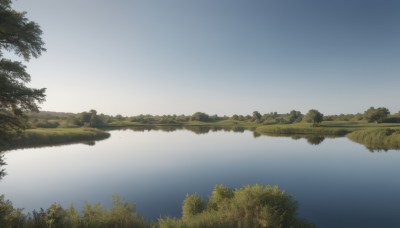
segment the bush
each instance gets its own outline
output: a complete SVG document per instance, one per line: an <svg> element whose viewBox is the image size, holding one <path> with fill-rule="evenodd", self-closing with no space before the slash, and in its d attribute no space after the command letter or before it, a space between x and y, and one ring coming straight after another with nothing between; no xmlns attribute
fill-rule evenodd
<svg viewBox="0 0 400 228"><path fill-rule="evenodd" d="M196 194L191 194L193 195L187 195L183 202L182 209L182 219L189 219L198 214L204 211L206 207L206 205L204 201L200 196Z"/></svg>
<svg viewBox="0 0 400 228"><path fill-rule="evenodd" d="M183 214L182 219L172 218L163 218L158 221L161 228L170 227L315 227L312 225L297 217L297 203L286 193L275 186L262 186L260 185L248 186L235 190L226 187L222 185L217 185L214 189L208 202L207 208L203 208L203 200L197 194L187 196L183 204Z"/></svg>

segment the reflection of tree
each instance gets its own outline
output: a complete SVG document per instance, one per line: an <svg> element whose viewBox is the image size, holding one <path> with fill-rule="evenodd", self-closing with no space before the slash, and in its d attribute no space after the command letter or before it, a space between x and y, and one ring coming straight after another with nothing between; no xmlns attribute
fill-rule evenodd
<svg viewBox="0 0 400 228"><path fill-rule="evenodd" d="M0 154L0 181L6 174L5 169L2 167L6 165L6 163L5 163L3 158L4 158L3 154Z"/></svg>
<svg viewBox="0 0 400 228"><path fill-rule="evenodd" d="M308 136L310 137L306 137L307 142L312 145L318 145L324 141L325 137L317 136Z"/></svg>
<svg viewBox="0 0 400 228"><path fill-rule="evenodd" d="M245 128L243 127L232 127L232 131L235 132L243 133L245 130Z"/></svg>
<svg viewBox="0 0 400 228"><path fill-rule="evenodd" d="M130 129L130 130L138 132L151 131L157 131L172 132L183 128L180 126L133 126L128 128Z"/></svg>
<svg viewBox="0 0 400 228"><path fill-rule="evenodd" d="M389 150L389 148L385 147L377 147L365 146L371 153L378 152L388 152Z"/></svg>
<svg viewBox="0 0 400 228"><path fill-rule="evenodd" d="M211 129L211 127L205 126L185 126L185 130L186 129L193 132L197 134L205 134L209 133L209 132Z"/></svg>
<svg viewBox="0 0 400 228"><path fill-rule="evenodd" d="M253 133L253 137L256 138L260 137L261 135L261 134L254 131Z"/></svg>
<svg viewBox="0 0 400 228"><path fill-rule="evenodd" d="M213 126L172 126L174 125L168 126L152 126L146 125L148 126L132 126L128 128L115 128L118 129L123 129L121 130L129 129L133 131L139 132L150 131L157 131L172 132L178 130L184 129L193 132L197 134L206 134L210 132L210 131L215 132L220 131L233 132L237 132L242 133L247 129L243 127L236 127L238 126L233 127Z"/></svg>
<svg viewBox="0 0 400 228"><path fill-rule="evenodd" d="M86 141L88 142L83 142L82 144L90 146L94 146L96 144L95 141Z"/></svg>

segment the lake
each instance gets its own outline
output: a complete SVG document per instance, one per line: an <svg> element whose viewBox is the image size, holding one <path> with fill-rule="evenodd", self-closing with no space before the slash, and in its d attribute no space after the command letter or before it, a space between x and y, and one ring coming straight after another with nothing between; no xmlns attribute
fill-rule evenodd
<svg viewBox="0 0 400 228"><path fill-rule="evenodd" d="M65 208L72 203L80 210L86 202L93 203L101 202L103 206L111 206L113 193L118 193L123 200L135 203L138 213L150 219L156 219L162 216L180 216L181 204L187 193L198 193L207 198L216 184L222 184L234 188L255 184L266 184L277 185L293 196L299 204L299 215L320 227L400 227L400 180L397 176L400 172L400 151L371 152L361 145L352 142L346 138L312 138L306 139L286 137L257 136L251 132L236 128L236 132L216 129L212 130L203 127L187 129L166 128L162 130L138 129L111 130L111 138L91 144L75 144L62 146L12 150L5 153L7 175L0 182L0 192L13 202L15 207L25 208L25 212L30 212L34 209L45 208L57 201Z"/></svg>

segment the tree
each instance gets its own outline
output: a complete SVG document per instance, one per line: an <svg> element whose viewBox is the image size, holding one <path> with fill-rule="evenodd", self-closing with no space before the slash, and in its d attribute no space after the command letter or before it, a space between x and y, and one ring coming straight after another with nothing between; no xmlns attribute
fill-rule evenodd
<svg viewBox="0 0 400 228"><path fill-rule="evenodd" d="M380 123L387 118L390 113L388 109L384 107L380 107L375 109L374 107L370 107L369 109L364 112L364 119L365 119L369 122L373 122Z"/></svg>
<svg viewBox="0 0 400 228"><path fill-rule="evenodd" d="M27 12L17 12L11 8L11 0L0 0L0 145L4 144L14 136L19 133L25 128L26 120L25 111L38 111L39 108L37 104L45 101L45 89L33 89L24 85L30 81L30 76L26 71L26 67L20 62L3 58L3 51L13 52L18 56L22 57L25 61L29 61L32 57L36 58L40 56L43 51L45 51L44 44L41 38L42 32L39 26L34 22L30 21L25 17Z"/></svg>
<svg viewBox="0 0 400 228"><path fill-rule="evenodd" d="M304 120L307 122L312 123L313 127L314 126L322 122L323 118L323 114L318 111L314 109L312 109L304 116Z"/></svg>
<svg viewBox="0 0 400 228"><path fill-rule="evenodd" d="M260 122L262 117L262 116L258 111L254 111L252 117L252 121Z"/></svg>
<svg viewBox="0 0 400 228"><path fill-rule="evenodd" d="M300 111L292 110L288 115L288 121L289 123L300 122L302 120L303 116Z"/></svg>
<svg viewBox="0 0 400 228"><path fill-rule="evenodd" d="M183 202L182 209L182 218L185 219L190 219L191 217L204 211L206 207L206 203L204 201L198 194L193 194L191 195L187 195Z"/></svg>
<svg viewBox="0 0 400 228"><path fill-rule="evenodd" d="M197 121L206 122L210 121L210 118L208 114L200 112L198 112L194 113L191 117L192 122L193 121Z"/></svg>

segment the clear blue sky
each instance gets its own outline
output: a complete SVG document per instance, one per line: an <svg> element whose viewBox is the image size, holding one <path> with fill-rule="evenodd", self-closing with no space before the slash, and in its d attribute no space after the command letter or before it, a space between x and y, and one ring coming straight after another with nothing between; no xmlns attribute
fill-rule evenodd
<svg viewBox="0 0 400 228"><path fill-rule="evenodd" d="M32 78L31 87L47 87L47 100L42 106L42 110L78 112L94 109L101 113L129 115L146 114L191 114L197 111L220 115L249 114L255 110L265 113L274 111L285 113L293 109L305 112L314 107L326 114L333 114L362 112L371 106L384 106L395 112L400 111L400 0L334 0L330 1L316 0L143 0L83 0L18 0L13 3L14 8L28 12L27 17L41 25L47 50L40 58L31 60L27 65Z"/></svg>

